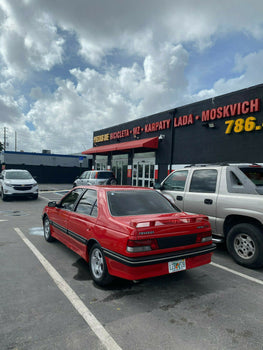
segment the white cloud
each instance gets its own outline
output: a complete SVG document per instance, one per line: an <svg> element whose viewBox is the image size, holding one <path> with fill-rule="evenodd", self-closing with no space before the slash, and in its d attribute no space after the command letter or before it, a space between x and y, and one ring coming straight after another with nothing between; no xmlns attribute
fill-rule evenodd
<svg viewBox="0 0 263 350"><path fill-rule="evenodd" d="M2 81L0 85L0 119L8 124L11 131L18 129L21 148L28 151L50 149L55 152L68 153L80 151L91 146L93 131L184 104L233 91L262 82L262 72L261 65L263 53L258 49L246 54L237 53L233 68L229 66L230 76L223 70L218 78L214 79L208 88L196 89L197 93L189 95L191 84L191 76L187 81L185 73L190 61L191 50L201 54L214 47L216 41L234 33L242 33L257 40L263 38L263 23L262 19L263 3L259 0L226 0L216 1L206 0L200 1L192 0L180 1L174 0L112 1L70 0L0 0L0 62ZM74 61L69 55L73 54L66 36L70 33L78 41L74 47ZM30 121L36 130L30 130L24 123ZM198 87L197 80L192 76L193 80ZM45 72L50 72L48 76L43 77Z"/></svg>

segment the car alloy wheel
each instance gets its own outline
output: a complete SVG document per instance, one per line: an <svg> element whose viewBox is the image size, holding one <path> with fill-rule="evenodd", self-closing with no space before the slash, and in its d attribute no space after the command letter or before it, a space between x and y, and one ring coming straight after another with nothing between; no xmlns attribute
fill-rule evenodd
<svg viewBox="0 0 263 350"><path fill-rule="evenodd" d="M234 260L241 265L250 268L257 268L263 266L263 235L260 228L256 225L248 223L241 223L233 226L228 233L226 241L228 251Z"/></svg>
<svg viewBox="0 0 263 350"><path fill-rule="evenodd" d="M251 237L245 233L241 233L237 235L234 240L234 248L237 254L243 259L248 259L253 258L253 257L255 253L255 243Z"/></svg>
<svg viewBox="0 0 263 350"><path fill-rule="evenodd" d="M90 271L92 278L94 282L101 286L104 286L112 282L113 278L108 272L106 261L103 253L102 249L99 244L94 244L91 249L90 253L89 262Z"/></svg>
<svg viewBox="0 0 263 350"><path fill-rule="evenodd" d="M44 237L47 242L51 242L55 240L54 239L51 235L50 227L50 223L48 217L45 217L43 226L44 232Z"/></svg>

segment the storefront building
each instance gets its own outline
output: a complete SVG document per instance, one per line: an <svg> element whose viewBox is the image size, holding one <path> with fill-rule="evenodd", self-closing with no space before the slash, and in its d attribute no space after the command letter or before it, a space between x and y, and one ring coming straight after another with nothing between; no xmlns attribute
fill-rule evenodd
<svg viewBox="0 0 263 350"><path fill-rule="evenodd" d="M95 131L93 137L93 148L81 152L84 154L93 155L92 169L108 169L113 170L120 184L129 184L150 187L156 181L161 181L173 170L183 165L190 164L221 163L263 163L263 114L262 110L263 84L252 87L166 111L101 130Z"/></svg>

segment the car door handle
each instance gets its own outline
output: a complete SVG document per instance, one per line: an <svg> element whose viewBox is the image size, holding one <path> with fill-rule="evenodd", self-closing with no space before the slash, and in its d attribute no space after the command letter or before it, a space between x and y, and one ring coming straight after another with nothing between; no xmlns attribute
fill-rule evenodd
<svg viewBox="0 0 263 350"><path fill-rule="evenodd" d="M204 203L210 205L213 203L213 200L211 199L206 199L205 198Z"/></svg>
<svg viewBox="0 0 263 350"><path fill-rule="evenodd" d="M178 196L177 195L176 200L182 201L183 199L183 197L182 196Z"/></svg>

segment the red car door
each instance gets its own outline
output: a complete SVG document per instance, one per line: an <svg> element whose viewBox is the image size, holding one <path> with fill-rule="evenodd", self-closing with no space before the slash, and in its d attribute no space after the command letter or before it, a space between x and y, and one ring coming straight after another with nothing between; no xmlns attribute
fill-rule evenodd
<svg viewBox="0 0 263 350"><path fill-rule="evenodd" d="M74 215L74 210L77 203L79 199L83 192L83 189L74 189L65 196L60 202L53 213L51 218L54 235L55 239L56 238L73 250L75 250L76 243L74 239L68 230L68 222L73 219L71 218L73 213Z"/></svg>
<svg viewBox="0 0 263 350"><path fill-rule="evenodd" d="M74 240L74 251L87 260L87 244L90 237L94 235L92 233L97 220L97 190L87 190L81 198L78 203L75 209L71 214L67 222L67 229L69 237Z"/></svg>

